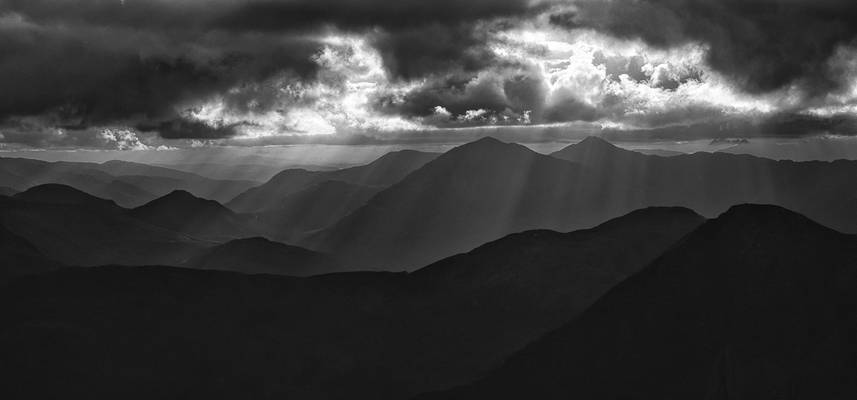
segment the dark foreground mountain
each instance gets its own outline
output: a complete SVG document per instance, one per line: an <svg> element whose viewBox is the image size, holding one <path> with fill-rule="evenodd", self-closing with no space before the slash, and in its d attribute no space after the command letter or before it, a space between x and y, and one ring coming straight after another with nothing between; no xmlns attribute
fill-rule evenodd
<svg viewBox="0 0 857 400"><path fill-rule="evenodd" d="M5 398L37 397L136 398L189 398L402 399L427 391L443 389L469 382L498 365L507 355L582 311L615 283L639 269L703 221L698 215L682 209L653 209L639 211L590 230L570 233L535 231L510 236L412 273L344 273L302 278L155 267L112 267L64 270L41 276L18 279L0 290L0 356L8 385L0 385Z"/></svg>
<svg viewBox="0 0 857 400"><path fill-rule="evenodd" d="M857 250L857 238L836 232L777 206L737 206L699 228L642 271L615 287L576 319L547 335L510 358L500 370L465 388L424 397L428 399L564 399L571 398L594 399L849 399L857 397Z"/></svg>
<svg viewBox="0 0 857 400"><path fill-rule="evenodd" d="M137 208L130 210L129 215L139 220L196 238L219 241L253 236L255 232L250 226L247 218L242 217L215 201L197 197L186 191L177 190Z"/></svg>
<svg viewBox="0 0 857 400"><path fill-rule="evenodd" d="M0 225L0 284L9 279L16 276L46 272L60 267L60 263L50 260L46 257L33 245L23 238L9 231L4 227Z"/></svg>
<svg viewBox="0 0 857 400"><path fill-rule="evenodd" d="M290 169L280 172L263 185L250 189L236 197L225 205L239 212L260 212L280 208L284 199L312 185L328 181L339 181L361 186L384 188L399 181L412 172L438 156L434 153L428 153L409 150L403 150L389 153L366 165L331 171L310 171L302 169Z"/></svg>
<svg viewBox="0 0 857 400"><path fill-rule="evenodd" d="M272 241L259 237L233 240L202 251L183 265L192 268L241 272L246 273L260 273L293 276L308 276L341 271L341 266L335 261L326 255L298 247Z"/></svg>

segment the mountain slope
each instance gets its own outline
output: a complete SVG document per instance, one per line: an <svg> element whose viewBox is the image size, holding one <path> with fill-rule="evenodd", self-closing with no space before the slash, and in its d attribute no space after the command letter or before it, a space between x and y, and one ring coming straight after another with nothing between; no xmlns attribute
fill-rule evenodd
<svg viewBox="0 0 857 400"><path fill-rule="evenodd" d="M177 190L134 209L129 212L130 216L139 220L196 238L211 240L220 240L252 236L253 230L246 224L244 219L219 203L213 200L202 199L182 190Z"/></svg>
<svg viewBox="0 0 857 400"><path fill-rule="evenodd" d="M830 230L799 215L776 206L737 205L692 233L641 272L612 289L583 314L510 358L501 369L472 385L454 391L425 397L429 399L510 398L559 398L726 399L740 398L845 399L857 397L857 341L857 238Z"/></svg>
<svg viewBox="0 0 857 400"><path fill-rule="evenodd" d="M44 272L59 268L60 264L54 261L47 259L37 248L23 238L11 232L4 227L0 225L0 283L9 278L22 275Z"/></svg>
<svg viewBox="0 0 857 400"><path fill-rule="evenodd" d="M565 230L593 225L612 216L602 210L579 185L586 172L574 164L536 153L521 145L504 143L492 138L485 138L453 149L425 165L400 182L379 193L365 205L335 225L306 241L307 246L335 254L361 267L411 269L517 231L539 228ZM586 213L575 212L584 206Z"/></svg>
<svg viewBox="0 0 857 400"><path fill-rule="evenodd" d="M256 215L260 225L264 224L269 233L273 237L286 242L293 242L303 238L310 232L332 225L364 204L382 188L372 186L366 186L337 181L324 181L307 187L282 199L279 205Z"/></svg>
<svg viewBox="0 0 857 400"><path fill-rule="evenodd" d="M427 315L420 332L440 344L423 343L423 347L397 349L417 365L445 365L442 370L433 373L439 387L467 383L466 377L480 376L494 368L507 355L519 349L531 340L558 326L587 308L606 291L650 262L682 237L703 223L704 219L690 210L677 208L649 208L616 218L594 228L567 233L539 230L516 233L478 247L472 251L444 259L410 274L413 290L421 294L413 313Z"/></svg>
<svg viewBox="0 0 857 400"><path fill-rule="evenodd" d="M434 153L427 153L410 150L403 150L389 153L366 165L331 171L310 171L302 169L290 169L280 172L263 185L250 189L231 200L226 205L230 208L239 212L259 212L280 207L283 199L306 188L311 185L327 181L339 181L362 186L385 187L393 184L399 181L411 172L438 156Z"/></svg>
<svg viewBox="0 0 857 400"><path fill-rule="evenodd" d="M341 268L336 262L326 255L298 247L270 241L261 237L233 240L202 251L187 262L184 266L201 269L209 269L240 272L245 273L260 273L293 276L307 276L335 272Z"/></svg>

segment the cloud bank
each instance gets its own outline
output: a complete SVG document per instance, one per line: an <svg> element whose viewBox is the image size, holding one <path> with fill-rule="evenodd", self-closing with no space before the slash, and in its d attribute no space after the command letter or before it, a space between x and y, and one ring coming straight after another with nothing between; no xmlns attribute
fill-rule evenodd
<svg viewBox="0 0 857 400"><path fill-rule="evenodd" d="M679 137L691 127L765 126L746 134L791 135L826 133L851 134L857 108L857 3L835 0L587 0L565 1L505 0L438 1L324 0L115 0L0 0L0 142L8 146L136 149L197 143L276 143L313 134L317 141L350 143L354 137L380 140L483 127L588 127L629 132L670 132Z"/></svg>

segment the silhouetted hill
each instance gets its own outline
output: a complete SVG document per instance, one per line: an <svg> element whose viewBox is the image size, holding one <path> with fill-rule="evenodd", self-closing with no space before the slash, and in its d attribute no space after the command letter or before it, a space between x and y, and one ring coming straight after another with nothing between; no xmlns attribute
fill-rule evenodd
<svg viewBox="0 0 857 400"><path fill-rule="evenodd" d="M135 185L151 193L155 196L162 196L174 190L185 190L199 197L208 198L221 202L227 201L244 191L259 184L257 182L248 180L220 180L208 178L201 175L160 166L117 160L111 160L97 165L96 168L117 177L120 181Z"/></svg>
<svg viewBox="0 0 857 400"><path fill-rule="evenodd" d="M122 209L113 201L99 198L67 185L57 184L45 184L36 186L14 195L13 198L37 203L74 205L100 208L105 209L114 209L119 212Z"/></svg>
<svg viewBox="0 0 857 400"><path fill-rule="evenodd" d="M144 264L175 264L203 245L185 235L141 221L128 215L128 211L115 205L112 201L95 198L72 188L55 185L42 186L9 198L4 198L0 213L0 222L7 230L31 243L46 257L66 264L87 266L109 264L139 265Z"/></svg>
<svg viewBox="0 0 857 400"><path fill-rule="evenodd" d="M33 395L99 398L172 398L192 392L192 397L234 398L347 399L400 399L469 382L496 366L507 355L580 312L618 281L639 269L703 221L694 212L678 209L650 209L633 213L589 230L570 233L535 231L513 235L427 267L416 273L341 273L303 278L150 267L70 269L34 278L18 279L0 291L0 351L11 370L4 376L17 384L0 386L6 397ZM258 240L237 242L257 246Z"/></svg>
<svg viewBox="0 0 857 400"><path fill-rule="evenodd" d="M250 181L240 181L214 180L190 173L167 168L123 161L109 161L101 164L76 162L49 162L19 158L0 158L0 184L21 191L30 187L48 183L56 183L69 185L99 197L113 200L123 207L136 207L174 190L187 190L199 196L225 201L257 184Z"/></svg>
<svg viewBox="0 0 857 400"><path fill-rule="evenodd" d="M572 398L597 399L733 399L737 398L846 399L857 396L857 340L857 238L830 230L800 215L776 206L739 205L693 232L642 271L612 289L584 313L511 357L501 369L468 387L424 398L428 399L518 398L563 399Z"/></svg>
<svg viewBox="0 0 857 400"><path fill-rule="evenodd" d="M34 186L51 183L57 183L71 186L101 198L114 200L119 204L125 206L140 204L153 198L153 195L140 188L126 182L117 181L115 177L99 169L99 164L87 163L57 162L48 162L19 158L0 158L0 184L17 190L22 191Z"/></svg>
<svg viewBox="0 0 857 400"><path fill-rule="evenodd" d="M311 185L327 181L340 181L362 186L386 187L399 181L413 171L438 156L434 153L427 153L410 150L403 150L389 153L367 165L331 171L310 171L302 169L289 169L281 172L262 185L248 190L227 203L228 207L239 212L259 212L279 207L286 197L302 190Z"/></svg>
<svg viewBox="0 0 857 400"><path fill-rule="evenodd" d="M244 219L214 200L202 199L182 190L177 190L137 208L130 210L129 215L137 219L200 239L219 240L253 236L253 232L246 223Z"/></svg>
<svg viewBox="0 0 857 400"><path fill-rule="evenodd" d="M541 334L560 325L589 306L606 291L650 262L682 237L703 223L704 219L690 210L677 208L651 208L631 213L590 229L566 233L543 230L528 231L510 235L478 247L470 252L447 258L411 273L410 280L418 293L423 293L414 312L426 315L425 326L420 328L421 334L440 344L426 344L427 338L416 348L397 350L419 365L443 365L442 370L434 372L439 387L465 383L468 376L480 376L499 365L504 355L510 354Z"/></svg>
<svg viewBox="0 0 857 400"><path fill-rule="evenodd" d="M187 262L184 266L195 268L231 271L246 273L261 273L294 276L307 276L335 272L342 270L337 262L323 254L302 248L268 240L260 237L233 240L202 251Z"/></svg>
<svg viewBox="0 0 857 400"><path fill-rule="evenodd" d="M798 212L835 229L851 233L857 233L857 197L853 189L853 182L857 181L857 161L813 162L776 161L750 156L719 153L698 153L668 157L648 156L618 148L601 139L590 137L578 144L572 145L551 155L583 165L597 178L587 190L598 194L605 206L616 209L635 208L657 205L675 205L691 208L707 216L718 215L735 204L748 203L776 204Z"/></svg>
<svg viewBox="0 0 857 400"><path fill-rule="evenodd" d="M260 224L264 223L271 236L284 241L296 241L302 238L309 232L315 231L332 225L364 204L382 188L374 186L365 186L338 181L324 181L307 187L282 199L280 204L256 216Z"/></svg>
<svg viewBox="0 0 857 400"><path fill-rule="evenodd" d="M425 165L398 183L379 193L366 204L330 228L306 241L306 246L335 254L361 267L380 268L413 268L468 249L485 242L513 232L538 228L565 230L593 225L617 214L607 213L581 186L587 172L572 163L536 153L521 145L504 143L492 138L485 138L451 150Z"/></svg>

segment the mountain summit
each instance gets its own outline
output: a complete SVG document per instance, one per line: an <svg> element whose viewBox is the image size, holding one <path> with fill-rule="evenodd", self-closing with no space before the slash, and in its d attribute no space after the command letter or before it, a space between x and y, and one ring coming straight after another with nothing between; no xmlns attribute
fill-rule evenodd
<svg viewBox="0 0 857 400"><path fill-rule="evenodd" d="M251 235L251 231L237 214L215 201L197 197L184 190L176 190L168 194L130 211L130 215L137 219L187 235L203 239L237 238Z"/></svg>

